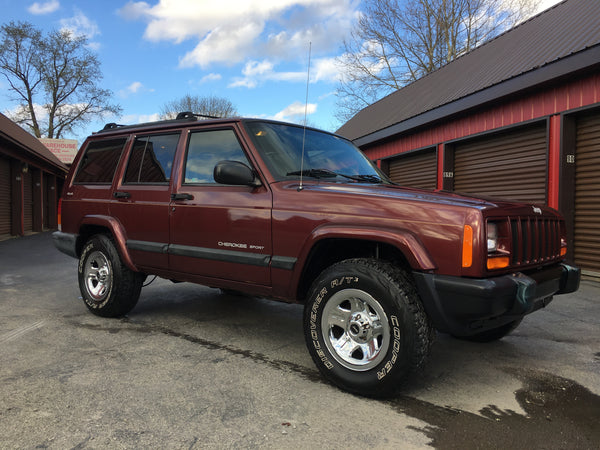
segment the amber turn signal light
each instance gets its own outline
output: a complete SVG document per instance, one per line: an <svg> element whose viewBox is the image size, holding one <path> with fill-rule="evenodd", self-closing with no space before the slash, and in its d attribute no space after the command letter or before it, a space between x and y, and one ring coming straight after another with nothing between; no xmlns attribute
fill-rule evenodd
<svg viewBox="0 0 600 450"><path fill-rule="evenodd" d="M471 226L465 224L464 229L463 241L462 258L462 267L467 268L472 266L473 254L473 230Z"/></svg>
<svg viewBox="0 0 600 450"><path fill-rule="evenodd" d="M500 257L488 258L487 263L487 269L490 270L502 269L508 267L510 262L510 261L509 257L505 256Z"/></svg>

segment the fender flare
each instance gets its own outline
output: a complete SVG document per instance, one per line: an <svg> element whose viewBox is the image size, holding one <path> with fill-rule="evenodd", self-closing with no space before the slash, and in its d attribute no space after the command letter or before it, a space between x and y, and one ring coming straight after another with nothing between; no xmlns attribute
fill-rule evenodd
<svg viewBox="0 0 600 450"><path fill-rule="evenodd" d="M124 264L130 269L136 272L140 272L133 262L127 248L126 243L127 240L125 231L121 223L116 219L114 217L102 215L87 215L81 221L79 229L87 225L91 225L100 226L109 229L113 237L118 252L122 259Z"/></svg>
<svg viewBox="0 0 600 450"><path fill-rule="evenodd" d="M298 285L304 273L307 260L311 250L321 241L327 239L345 239L362 240L387 244L396 247L405 257L412 269L419 271L431 271L437 268L433 259L419 238L413 233L407 230L382 227L370 227L346 225L323 225L314 229L301 248L299 259L302 263L294 275L293 283L294 289L298 290Z"/></svg>

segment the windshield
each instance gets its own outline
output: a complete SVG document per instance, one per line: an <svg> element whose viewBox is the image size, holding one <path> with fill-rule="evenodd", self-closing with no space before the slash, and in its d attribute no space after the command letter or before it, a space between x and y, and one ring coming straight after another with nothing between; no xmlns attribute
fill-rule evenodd
<svg viewBox="0 0 600 450"><path fill-rule="evenodd" d="M312 129L305 129L300 126L254 121L244 123L255 146L274 178L279 181L287 179L298 178L301 174L305 177L318 178L324 178L329 181L346 182L389 183L388 179L349 141L334 135ZM304 140L304 160L302 163L302 152Z"/></svg>

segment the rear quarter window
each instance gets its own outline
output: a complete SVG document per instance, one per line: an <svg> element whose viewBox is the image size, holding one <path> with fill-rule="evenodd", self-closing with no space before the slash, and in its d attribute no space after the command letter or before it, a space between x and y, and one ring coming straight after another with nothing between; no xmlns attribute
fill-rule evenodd
<svg viewBox="0 0 600 450"><path fill-rule="evenodd" d="M94 141L89 143L82 158L76 175L74 179L74 184L111 184L122 152L126 142L127 138L119 138L110 140Z"/></svg>

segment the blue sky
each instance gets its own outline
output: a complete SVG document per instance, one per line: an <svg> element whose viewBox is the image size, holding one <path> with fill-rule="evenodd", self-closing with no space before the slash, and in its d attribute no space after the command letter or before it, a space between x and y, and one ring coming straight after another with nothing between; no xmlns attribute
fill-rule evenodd
<svg viewBox="0 0 600 450"><path fill-rule="evenodd" d="M161 106L186 94L202 96L213 95L230 99L241 115L299 122L304 119L309 41L312 45L310 85L308 96L308 123L333 132L341 125L334 117L338 76L335 61L359 11L361 0L157 0L137 1L115 0L0 0L3 24L12 21L27 21L44 30L68 28L75 33L87 35L91 48L98 54L104 78L99 85L113 92L115 102L121 105L124 111L120 118L108 117L78 131L76 136L64 136L82 141L86 135L101 128L105 122L134 123L157 119ZM15 106L9 100L6 81L0 78L0 111L7 111ZM544 7L558 0L543 0Z"/></svg>

